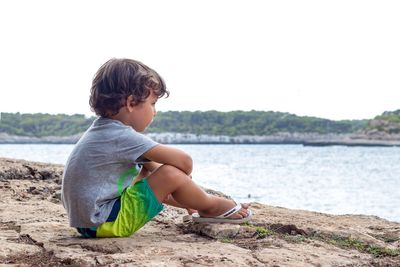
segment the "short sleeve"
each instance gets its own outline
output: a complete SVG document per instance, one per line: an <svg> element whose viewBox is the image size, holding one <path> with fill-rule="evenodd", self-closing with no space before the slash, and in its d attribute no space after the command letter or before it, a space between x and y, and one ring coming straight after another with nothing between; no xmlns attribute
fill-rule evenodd
<svg viewBox="0 0 400 267"><path fill-rule="evenodd" d="M142 155L155 146L159 144L147 136L143 134L137 132L131 128L127 128L122 131L121 136L117 139L119 140L118 145L117 153L120 160L125 161L138 162L143 162L143 158Z"/></svg>

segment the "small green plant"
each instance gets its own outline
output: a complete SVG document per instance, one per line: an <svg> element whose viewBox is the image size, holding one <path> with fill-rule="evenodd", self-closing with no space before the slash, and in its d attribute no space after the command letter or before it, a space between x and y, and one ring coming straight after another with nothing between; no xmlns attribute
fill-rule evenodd
<svg viewBox="0 0 400 267"><path fill-rule="evenodd" d="M233 241L233 239L229 238L224 238L220 241L223 243L232 243Z"/></svg>
<svg viewBox="0 0 400 267"><path fill-rule="evenodd" d="M290 235L285 235L284 238L286 241L294 243L299 243L304 242L308 239L304 236L300 235L294 235L296 236Z"/></svg>
<svg viewBox="0 0 400 267"><path fill-rule="evenodd" d="M272 231L269 230L263 227L256 227L256 229L257 237L261 239L262 238L264 238L273 234Z"/></svg>
<svg viewBox="0 0 400 267"><path fill-rule="evenodd" d="M368 245L365 250L369 253L375 256L375 257L390 256L397 257L395 256L400 256L400 250L398 249L394 249L386 248L372 245Z"/></svg>
<svg viewBox="0 0 400 267"><path fill-rule="evenodd" d="M355 249L361 252L371 254L376 257L393 256L393 257L398 256L400 255L400 250L398 249L392 249L378 246L374 245L370 245L362 241L351 238L347 238L335 236L332 237L326 240L319 238L315 238L322 241L339 247L351 249Z"/></svg>
<svg viewBox="0 0 400 267"><path fill-rule="evenodd" d="M243 226L247 226L252 227L254 226L249 222L245 222L239 225Z"/></svg>

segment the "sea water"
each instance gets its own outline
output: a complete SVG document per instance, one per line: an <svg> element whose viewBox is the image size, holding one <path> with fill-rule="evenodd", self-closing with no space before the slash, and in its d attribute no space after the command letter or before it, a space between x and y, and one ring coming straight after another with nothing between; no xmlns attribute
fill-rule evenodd
<svg viewBox="0 0 400 267"><path fill-rule="evenodd" d="M174 145L190 154L194 162L193 179L202 186L223 192L241 201L256 202L293 209L301 209L336 214L359 214L374 215L391 220L400 222L400 147L352 147L340 146L318 147L307 147L300 145ZM74 145L0 145L0 157L6 157L53 163L64 164Z"/></svg>

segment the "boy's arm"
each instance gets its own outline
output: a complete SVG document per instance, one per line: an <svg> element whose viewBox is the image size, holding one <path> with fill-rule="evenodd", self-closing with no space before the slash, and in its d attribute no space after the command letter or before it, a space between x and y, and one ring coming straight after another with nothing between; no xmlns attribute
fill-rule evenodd
<svg viewBox="0 0 400 267"><path fill-rule="evenodd" d="M143 154L144 157L150 160L161 164L165 164L173 166L183 171L188 175L190 175L192 171L192 158L188 154L181 150L175 148L160 144L159 144L154 147Z"/></svg>

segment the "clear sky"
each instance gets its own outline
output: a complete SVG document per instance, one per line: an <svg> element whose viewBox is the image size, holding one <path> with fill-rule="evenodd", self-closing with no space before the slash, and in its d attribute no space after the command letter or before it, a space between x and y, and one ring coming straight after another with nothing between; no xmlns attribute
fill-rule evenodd
<svg viewBox="0 0 400 267"><path fill-rule="evenodd" d="M171 93L170 97L159 101L158 110L217 110L221 111L240 110L268 110L334 119L356 119L371 118L387 110L400 110L400 1L337 0L333 1L257 1L213 0L191 1L187 0L133 1L70 1L15 0L0 2L0 112L91 114L88 103L91 80L99 67L111 57L124 57L137 59L153 68L163 76Z"/></svg>

